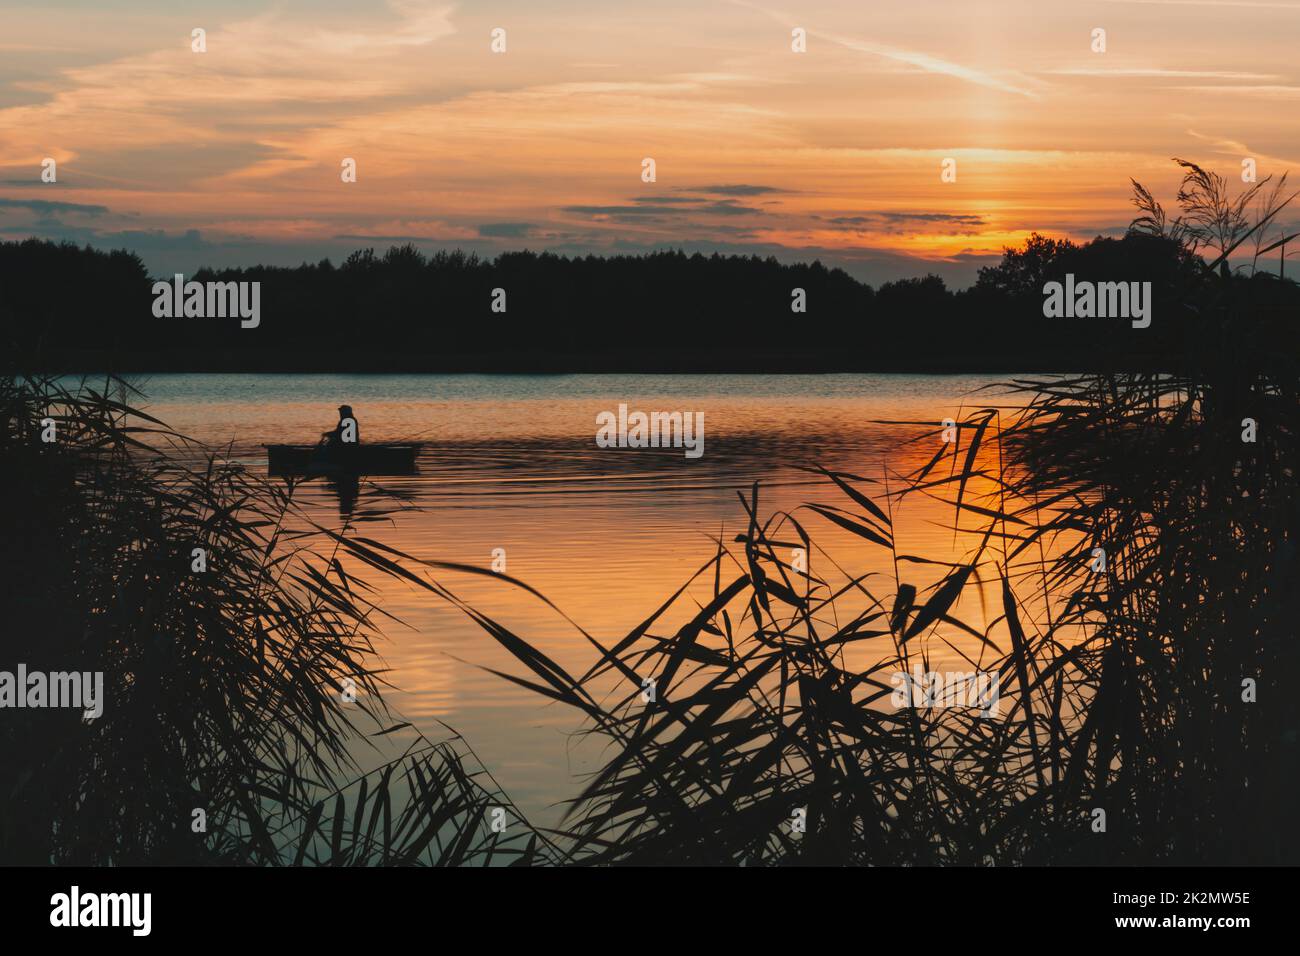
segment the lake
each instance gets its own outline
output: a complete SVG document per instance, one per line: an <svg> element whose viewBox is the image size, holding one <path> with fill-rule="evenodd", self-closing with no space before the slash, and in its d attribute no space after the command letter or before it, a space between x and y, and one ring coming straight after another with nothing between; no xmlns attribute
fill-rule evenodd
<svg viewBox="0 0 1300 956"><path fill-rule="evenodd" d="M134 378L146 397L135 403L177 430L265 472L264 443L310 443L337 421L336 405L351 404L364 442L419 441L418 475L363 482L356 509L363 510L395 494L412 508L391 520L362 526L365 534L421 558L491 567L494 553L504 556L507 573L535 587L585 630L609 647L647 617L714 555L718 535L728 542L749 523L739 497L760 482L759 512L792 511L814 538L809 570L824 576L873 573L867 586L893 597L895 568L889 554L799 506L811 501L856 507L825 480L800 468L814 464L892 483L933 456L937 439L913 440L942 421L999 401L987 377L904 375L569 375L565 376L182 374ZM393 690L386 696L393 711L435 740L458 730L509 795L540 826L558 822L560 801L575 795L601 755L574 739L581 717L485 670L489 667L520 674L523 668L460 612L414 586L382 580L376 602L404 623L386 627L381 651ZM595 651L574 627L536 598L495 578L437 571L437 581L579 674L596 660ZM689 458L681 448L601 448L596 443L597 417L622 405L641 411L704 413L703 455ZM915 494L893 516L899 551L941 560L957 560L970 551L972 535L952 533L950 506ZM300 493L319 519L338 523L340 502L327 485L311 481ZM961 665L962 653L975 660L980 651L957 638L926 648L936 665ZM868 666L886 650L864 643L846 654L848 666ZM942 570L907 564L903 579L924 588ZM679 626L696 609L689 591L662 626ZM982 609L962 607L964 619L979 622ZM883 491L862 487L883 504Z"/></svg>

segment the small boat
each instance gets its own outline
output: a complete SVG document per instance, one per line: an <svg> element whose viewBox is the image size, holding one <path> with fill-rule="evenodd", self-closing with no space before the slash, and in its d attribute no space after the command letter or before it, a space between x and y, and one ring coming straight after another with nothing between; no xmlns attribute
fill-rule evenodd
<svg viewBox="0 0 1300 956"><path fill-rule="evenodd" d="M333 448L309 445L267 445L268 474L280 476L351 475L389 476L414 474L416 457L419 448L418 444L358 444Z"/></svg>

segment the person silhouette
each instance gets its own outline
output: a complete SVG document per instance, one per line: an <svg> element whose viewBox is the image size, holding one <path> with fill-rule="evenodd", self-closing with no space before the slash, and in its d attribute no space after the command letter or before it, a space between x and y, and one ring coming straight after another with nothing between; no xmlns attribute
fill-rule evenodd
<svg viewBox="0 0 1300 956"><path fill-rule="evenodd" d="M339 422L332 430L322 433L322 443L327 449L335 451L341 450L348 445L354 446L359 444L359 428L350 405L342 405L338 407ZM345 441L345 432L347 436Z"/></svg>

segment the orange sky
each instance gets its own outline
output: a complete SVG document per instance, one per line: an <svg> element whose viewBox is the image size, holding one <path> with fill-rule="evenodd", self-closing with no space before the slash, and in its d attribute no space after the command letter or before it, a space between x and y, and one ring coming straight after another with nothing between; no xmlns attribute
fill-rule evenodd
<svg viewBox="0 0 1300 956"><path fill-rule="evenodd" d="M1082 238L1122 229L1129 219L1128 178L1133 175L1170 199L1177 180L1170 156L1191 158L1238 180L1242 157L1255 157L1261 176L1299 166L1300 69L1294 64L1300 2L1257 0L915 0L909 3L817 2L772 6L746 0L643 2L340 2L336 0L74 3L7 4L0 44L0 239L39 235L137 249L156 274L208 264L294 263L409 239L429 250L455 246L487 253L522 247L584 253L680 247L831 261L872 282L935 271L964 286L977 268L1033 230ZM356 158L358 182L341 182L340 161ZM58 183L39 181L46 156L58 162ZM207 53L191 52L192 28L206 29ZM506 29L506 53L490 51L492 28ZM795 27L807 30L807 53L790 50ZM956 160L957 182L940 182L943 159ZM1092 30L1106 29L1106 52L1092 52ZM641 181L645 157L656 161L656 182Z"/></svg>

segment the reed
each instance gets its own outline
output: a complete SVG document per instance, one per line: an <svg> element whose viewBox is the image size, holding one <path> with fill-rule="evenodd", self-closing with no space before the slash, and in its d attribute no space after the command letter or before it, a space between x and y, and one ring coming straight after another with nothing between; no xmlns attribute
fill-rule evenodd
<svg viewBox="0 0 1300 956"><path fill-rule="evenodd" d="M548 665L539 694L579 706L613 754L572 802L565 827L567 860L592 863L841 864L1295 863L1300 847L1291 802L1300 773L1295 685L1300 669L1294 625L1300 614L1296 555L1300 413L1296 313L1276 310L1276 278L1228 272L1228 256L1274 220L1291 199L1274 190L1252 227L1243 212L1259 190L1233 200L1215 176L1188 163L1175 220L1136 183L1135 200L1145 213L1132 228L1179 241L1189 256L1208 246L1214 255L1182 290L1197 322L1195 348L1171 362L1176 372L1101 372L1008 383L1014 404L978 410L960 424L961 442L939 443L933 459L910 476L824 474L845 500L763 517L757 485L742 497L748 531L717 549L696 574L713 588L691 613L686 586L612 647L592 641L600 658L586 674L570 676ZM997 672L1010 703L998 720L970 708L927 710L885 707L886 675L909 670L929 639L953 643L961 637L994 655L970 664ZM976 535L980 544L927 589L908 582L907 571L933 560L900 552L890 518L898 501L916 493L940 497L952 507L954 532ZM897 570L892 592L851 573L800 575L783 557L793 545L814 553L815 521L831 522L885 552ZM986 626L963 620L956 609L984 598L985 582L995 582L1001 611ZM879 663L863 671L845 668L844 646L865 641L881 646ZM540 675L525 640L488 629ZM622 690L597 707L594 689L611 680ZM1255 442L1242 441L1245 417L1260 423ZM790 826L795 809L806 812L806 833ZM647 677L656 683L653 704L639 694ZM837 615L850 596L865 612ZM666 626L675 608L686 624Z"/></svg>
<svg viewBox="0 0 1300 956"><path fill-rule="evenodd" d="M1195 323L1190 348L1156 372L1106 371L1007 382L1009 401L970 412L949 444L930 423L909 423L937 450L910 474L814 470L840 500L767 514L757 484L738 496L745 532L716 540L710 558L648 618L613 642L576 630L593 648L590 669L571 674L526 639L458 597L441 578L490 571L404 555L356 529L319 526L295 504L293 493L212 455L186 465L190 445L110 391L32 376L0 379L4 574L5 660L106 672L110 707L99 721L36 712L0 724L0 850L10 862L318 864L862 864L1295 863L1300 837L1291 807L1300 770L1298 500L1300 367L1294 299L1277 277L1227 270L1230 254L1268 229L1291 198L1265 190L1254 225L1220 180L1187 163L1175 218L1135 183L1136 230L1178 244L1193 268L1167 312ZM364 774L349 755L354 741L409 728L385 710L373 642L386 616L345 563L408 582L457 608L516 659L521 672L500 676L576 711L608 756L569 803L557 832L530 827L459 737L426 741ZM892 675L930 666L939 645L1000 678L1002 709L895 707ZM946 501L955 539L975 543L953 562L909 553L898 541L894 516L912 495ZM831 525L879 551L895 573L884 580L848 569L816 541ZM508 806L512 837L490 832L487 811ZM220 574L191 573L191 548L204 547ZM32 441L47 416L63 429L56 446ZM207 807L207 835L190 832L190 807ZM874 650L872 666L850 666L848 648ZM389 507L357 511L357 523L389 519ZM790 564L791 547L811 556L807 572ZM340 703L347 680L358 687L356 708ZM1254 442L1242 441L1245 418L1258 423Z"/></svg>
<svg viewBox="0 0 1300 956"><path fill-rule="evenodd" d="M294 500L295 487L269 481L194 445L131 405L131 386L111 378L103 386L14 373L0 378L0 563L5 581L0 612L7 625L2 658L38 669L104 672L106 711L89 724L76 711L9 710L0 724L0 858L9 863L137 864L141 863L330 864L409 863L469 864L538 857L539 841L507 839L490 830L489 807L511 807L459 737L435 742L422 738L364 775L353 758L358 741L372 740L409 727L394 720L384 705L374 642L385 613L370 600L371 586L346 573L338 557L357 525L334 529L316 524ZM385 520L397 504L361 509L355 522ZM47 444L37 437L51 420L58 440ZM205 551L208 571L194 571L195 548Z"/></svg>

